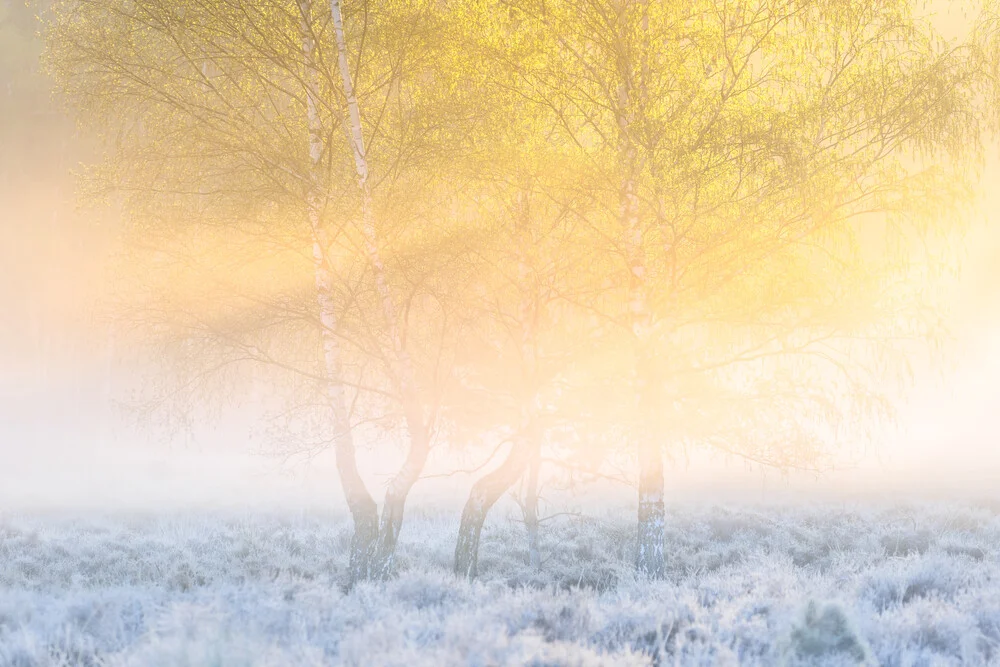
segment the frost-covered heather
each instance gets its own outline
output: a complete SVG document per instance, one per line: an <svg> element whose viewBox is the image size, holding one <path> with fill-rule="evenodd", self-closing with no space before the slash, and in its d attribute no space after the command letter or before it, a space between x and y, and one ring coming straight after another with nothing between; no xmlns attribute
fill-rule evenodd
<svg viewBox="0 0 1000 667"><path fill-rule="evenodd" d="M599 518L564 517L545 525L543 571L535 574L526 567L521 525L500 517L484 533L480 581L457 581L449 571L457 520L450 514L409 514L400 551L399 576L393 581L341 591L350 532L346 518L316 514L121 516L18 515L0 518L0 665L214 665L679 665L867 664L898 665L1000 664L1000 507L984 503L881 508L834 505L791 508L674 507L669 518L669 579L659 584L636 580L627 563L633 547L632 526L625 511Z"/></svg>

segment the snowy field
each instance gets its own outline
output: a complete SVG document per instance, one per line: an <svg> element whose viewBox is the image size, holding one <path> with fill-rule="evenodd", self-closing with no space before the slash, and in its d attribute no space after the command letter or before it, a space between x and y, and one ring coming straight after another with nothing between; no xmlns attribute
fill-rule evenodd
<svg viewBox="0 0 1000 667"><path fill-rule="evenodd" d="M484 531L479 581L457 581L449 572L457 521L455 513L410 511L402 538L397 579L384 584L363 585L346 594L341 588L350 534L346 518L316 513L11 514L0 517L0 666L62 665L211 666L274 665L773 665L777 664L986 665L1000 663L1000 503L881 505L830 503L791 507L737 505L669 508L669 579L654 584L636 579L628 564L633 547L632 519L624 510L601 517L563 516L544 525L544 568L535 574L525 564L523 528L509 517L497 516Z"/></svg>

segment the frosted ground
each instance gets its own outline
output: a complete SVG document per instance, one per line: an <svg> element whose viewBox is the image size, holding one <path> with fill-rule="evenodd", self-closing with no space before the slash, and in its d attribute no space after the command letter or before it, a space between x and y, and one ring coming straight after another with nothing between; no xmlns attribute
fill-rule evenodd
<svg viewBox="0 0 1000 667"><path fill-rule="evenodd" d="M899 505L671 506L668 519L669 579L656 584L636 579L628 565L633 546L631 517L620 509L605 516L562 516L545 525L543 570L534 574L525 564L523 529L510 515L494 517L483 534L480 581L457 581L449 572L457 519L454 512L411 510L402 537L397 578L385 584L360 585L348 594L341 589L350 534L347 518L319 513L175 512L169 514L23 513L0 516L0 665L24 667L39 665L591 665L864 664L901 665L1000 664L1000 504L981 502Z"/></svg>

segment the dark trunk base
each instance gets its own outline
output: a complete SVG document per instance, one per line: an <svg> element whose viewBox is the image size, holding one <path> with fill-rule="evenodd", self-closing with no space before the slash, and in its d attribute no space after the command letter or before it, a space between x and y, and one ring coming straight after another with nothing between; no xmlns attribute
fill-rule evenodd
<svg viewBox="0 0 1000 667"><path fill-rule="evenodd" d="M474 488L463 510L456 546L454 569L456 575L472 579L477 575L478 561L478 551L481 533L487 512L487 499L484 495L483 490Z"/></svg>
<svg viewBox="0 0 1000 667"><path fill-rule="evenodd" d="M353 513L354 527L354 533L352 537L347 587L351 588L358 582L368 580L370 576L370 569L378 535L378 517L376 505L372 501L370 509L363 512L357 511Z"/></svg>
<svg viewBox="0 0 1000 667"><path fill-rule="evenodd" d="M369 577L373 580L386 580L394 573L395 555L399 533L402 525L405 500L405 496L396 497L391 494L387 496L383 510L377 538L369 569Z"/></svg>
<svg viewBox="0 0 1000 667"><path fill-rule="evenodd" d="M637 546L637 567L640 573L650 578L659 579L665 576L665 516L664 493L664 475L662 451L654 441L644 440L639 443L639 482Z"/></svg>
<svg viewBox="0 0 1000 667"><path fill-rule="evenodd" d="M538 479L540 464L540 451L536 448L532 456L528 471L523 508L523 516L527 535L528 547L528 564L534 570L540 570L541 564L539 541L539 512Z"/></svg>
<svg viewBox="0 0 1000 667"><path fill-rule="evenodd" d="M638 531L637 540L638 544L637 565L639 572L648 577L661 580L665 575L665 508L662 498L662 494L658 494L658 499L640 499L638 515Z"/></svg>
<svg viewBox="0 0 1000 667"><path fill-rule="evenodd" d="M482 478L474 485L463 511L456 546L454 571L458 576L470 578L477 576L478 564L478 554L481 532L488 512L496 502L523 474L530 460L535 444L530 438L516 441L506 459L500 467Z"/></svg>

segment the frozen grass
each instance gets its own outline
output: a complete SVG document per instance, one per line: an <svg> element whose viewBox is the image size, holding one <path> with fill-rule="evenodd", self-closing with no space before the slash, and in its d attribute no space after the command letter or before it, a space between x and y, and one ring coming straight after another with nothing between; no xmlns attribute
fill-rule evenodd
<svg viewBox="0 0 1000 667"><path fill-rule="evenodd" d="M0 518L0 665L217 666L270 665L824 665L1000 665L1000 516L995 505L930 505L892 508L827 506L753 508L673 507L668 519L669 579L654 583L638 580L628 564L633 548L632 518L623 510L597 518L562 517L545 525L543 571L533 573L527 566L521 525L500 516L484 531L480 581L457 581L449 572L456 526L453 514L410 512L401 543L398 577L387 583L341 591L350 531L345 517L312 513L291 515L19 515Z"/></svg>

